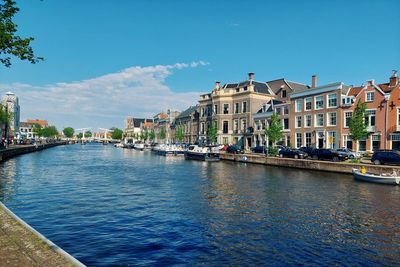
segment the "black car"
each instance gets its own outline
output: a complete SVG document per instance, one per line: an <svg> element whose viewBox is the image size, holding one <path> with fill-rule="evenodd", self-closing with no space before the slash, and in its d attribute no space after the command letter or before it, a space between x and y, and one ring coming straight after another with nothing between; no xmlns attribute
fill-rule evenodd
<svg viewBox="0 0 400 267"><path fill-rule="evenodd" d="M372 161L375 165L384 164L389 164L400 165L400 153L397 151L375 151L371 159L371 163Z"/></svg>
<svg viewBox="0 0 400 267"><path fill-rule="evenodd" d="M226 151L227 153L231 153L236 154L243 153L243 152L239 147L232 145L231 145L227 147Z"/></svg>
<svg viewBox="0 0 400 267"><path fill-rule="evenodd" d="M315 148L311 147L301 147L298 149L304 152L309 155L310 155Z"/></svg>
<svg viewBox="0 0 400 267"><path fill-rule="evenodd" d="M255 146L257 147L252 147L251 150L253 153L257 153L264 154L266 153L266 148L263 146Z"/></svg>
<svg viewBox="0 0 400 267"><path fill-rule="evenodd" d="M304 152L300 150L296 149L284 148L279 151L279 157L284 158L282 157L286 157L298 159L298 158L303 159L307 157L307 154Z"/></svg>
<svg viewBox="0 0 400 267"><path fill-rule="evenodd" d="M342 154L334 150L330 149L313 149L309 155L313 160L326 160L339 161L343 161L348 159L348 156L344 154Z"/></svg>

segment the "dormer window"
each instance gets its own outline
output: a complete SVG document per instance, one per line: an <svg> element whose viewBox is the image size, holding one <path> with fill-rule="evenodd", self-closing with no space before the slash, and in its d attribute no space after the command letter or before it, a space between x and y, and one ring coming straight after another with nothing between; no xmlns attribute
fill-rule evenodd
<svg viewBox="0 0 400 267"><path fill-rule="evenodd" d="M246 91L247 91L247 87L244 87L243 90Z"/></svg>
<svg viewBox="0 0 400 267"><path fill-rule="evenodd" d="M240 92L240 88L236 88L236 92Z"/></svg>
<svg viewBox="0 0 400 267"><path fill-rule="evenodd" d="M286 90L282 90L281 92L281 96L282 98L286 98L287 96L287 91Z"/></svg>

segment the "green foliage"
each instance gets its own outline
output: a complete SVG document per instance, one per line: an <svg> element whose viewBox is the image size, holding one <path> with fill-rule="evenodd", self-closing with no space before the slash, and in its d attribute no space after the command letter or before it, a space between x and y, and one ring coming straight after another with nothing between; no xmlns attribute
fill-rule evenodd
<svg viewBox="0 0 400 267"><path fill-rule="evenodd" d="M9 122L12 116L12 113L8 112L6 112L5 107L4 108L1 104L0 106L0 125L1 125L5 124Z"/></svg>
<svg viewBox="0 0 400 267"><path fill-rule="evenodd" d="M91 131L86 131L85 134L85 138L93 137L92 136L92 135ZM79 133L78 136L78 138L83 138L83 133Z"/></svg>
<svg viewBox="0 0 400 267"><path fill-rule="evenodd" d="M118 140L122 139L123 133L123 131L122 130L118 128L114 128L114 131L112 133L112 139L114 139Z"/></svg>
<svg viewBox="0 0 400 267"><path fill-rule="evenodd" d="M35 124L33 127L33 133L38 136L40 137L43 136L42 133L42 128L40 124Z"/></svg>
<svg viewBox="0 0 400 267"><path fill-rule="evenodd" d="M143 129L145 130L142 132L143 141L146 142L149 138L149 131L147 129Z"/></svg>
<svg viewBox="0 0 400 267"><path fill-rule="evenodd" d="M355 141L357 141L361 139L366 138L368 134L367 129L367 125L365 119L366 108L366 104L360 100L359 100L354 110L353 115L349 122L349 129L351 138Z"/></svg>
<svg viewBox="0 0 400 267"><path fill-rule="evenodd" d="M74 134L74 129L71 127L67 127L63 129L63 131L64 135L68 138L72 138Z"/></svg>
<svg viewBox="0 0 400 267"><path fill-rule="evenodd" d="M49 127L42 128L40 131L40 136L47 137L54 137L58 135L58 131L55 126L47 126Z"/></svg>
<svg viewBox="0 0 400 267"><path fill-rule="evenodd" d="M271 117L271 121L269 125L270 126L265 129L265 132L268 137L269 141L270 141L275 145L277 141L281 140L283 137L283 127L280 120L278 115L274 112Z"/></svg>
<svg viewBox="0 0 400 267"><path fill-rule="evenodd" d="M217 141L217 129L216 122L213 122L211 126L208 131L208 138L210 143L216 143Z"/></svg>
<svg viewBox="0 0 400 267"><path fill-rule="evenodd" d="M165 140L166 136L165 128L163 127L161 127L160 132L160 138L161 140Z"/></svg>
<svg viewBox="0 0 400 267"><path fill-rule="evenodd" d="M268 155L273 156L277 156L278 154L278 148L276 147L269 147L268 150Z"/></svg>
<svg viewBox="0 0 400 267"><path fill-rule="evenodd" d="M27 60L31 63L34 64L44 59L43 58L35 56L32 48L29 44L35 39L31 37L26 38L22 38L16 34L18 29L17 30L17 25L13 21L13 17L18 13L19 9L16 5L16 2L12 0L2 0L0 4L0 61L4 66L9 67L11 66L11 58L16 57L22 60Z"/></svg>
<svg viewBox="0 0 400 267"><path fill-rule="evenodd" d="M184 130L183 126L176 126L175 131L175 136L176 142L177 140L180 144L184 139Z"/></svg>
<svg viewBox="0 0 400 267"><path fill-rule="evenodd" d="M154 142L156 135L154 130L151 130L149 134L149 138L152 142L153 140Z"/></svg>

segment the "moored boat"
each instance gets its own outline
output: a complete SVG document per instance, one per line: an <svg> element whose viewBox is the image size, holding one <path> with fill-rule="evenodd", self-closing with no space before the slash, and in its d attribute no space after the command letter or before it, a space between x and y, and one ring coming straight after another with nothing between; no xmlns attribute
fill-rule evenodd
<svg viewBox="0 0 400 267"><path fill-rule="evenodd" d="M400 177L396 172L390 173L384 173L378 174L366 172L365 169L361 168L362 169L353 169L353 175L356 180L369 182L376 183L385 184L396 185L400 185Z"/></svg>
<svg viewBox="0 0 400 267"><path fill-rule="evenodd" d="M184 156L185 151L183 147L175 145L164 144L160 144L155 146L152 151L157 154L159 155L166 156Z"/></svg>
<svg viewBox="0 0 400 267"><path fill-rule="evenodd" d="M185 153L185 159L193 160L208 161L219 161L220 159L219 152L215 152L215 147L209 146L205 146L191 145Z"/></svg>
<svg viewBox="0 0 400 267"><path fill-rule="evenodd" d="M134 148L134 149L143 151L145 146L143 142L139 141L137 141L136 143L135 141Z"/></svg>

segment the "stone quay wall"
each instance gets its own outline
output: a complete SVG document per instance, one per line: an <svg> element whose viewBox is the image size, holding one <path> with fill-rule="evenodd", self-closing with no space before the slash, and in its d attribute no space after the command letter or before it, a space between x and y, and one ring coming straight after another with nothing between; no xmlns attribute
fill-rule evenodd
<svg viewBox="0 0 400 267"><path fill-rule="evenodd" d="M0 150L0 161L3 161L14 157L20 155L34 152L43 150L49 148L61 145L64 145L68 143L65 141L58 141L60 142L41 144L36 145L38 146L32 145L20 145L11 147L6 149Z"/></svg>

